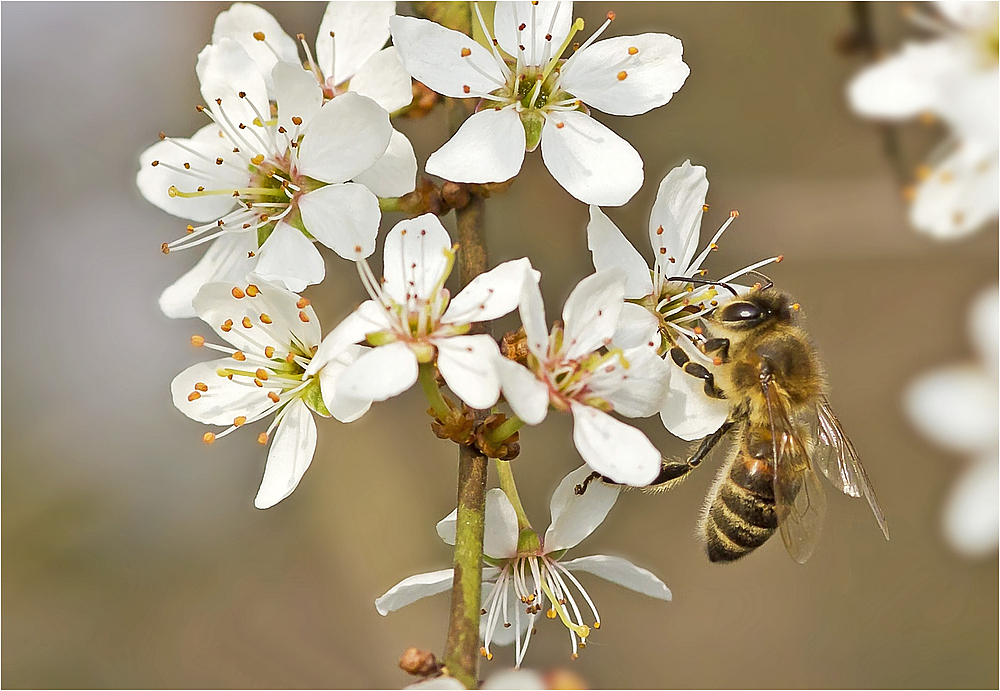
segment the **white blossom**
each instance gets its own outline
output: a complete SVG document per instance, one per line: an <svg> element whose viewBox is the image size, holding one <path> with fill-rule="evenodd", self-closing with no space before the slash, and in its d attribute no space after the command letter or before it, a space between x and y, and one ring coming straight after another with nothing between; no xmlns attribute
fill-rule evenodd
<svg viewBox="0 0 1000 691"><path fill-rule="evenodd" d="M918 182L913 192L910 220L916 229L945 240L969 234L996 217L1000 208L1000 135L997 128L1000 111L1000 37L996 2L936 2L937 17L925 12L923 3L909 14L920 26L938 35L934 40L905 43L899 52L857 74L847 90L852 108L861 115L890 121L930 115L946 124L948 135L918 172Z"/></svg>
<svg viewBox="0 0 1000 691"><path fill-rule="evenodd" d="M573 196L587 203L616 206L627 202L643 184L642 159L630 144L589 115L589 106L613 115L638 115L668 102L690 73L682 58L682 43L671 35L650 33L595 42L614 17L610 12L607 21L566 60L561 57L583 25L582 20L572 21L572 2L516 2L498 0L494 17L495 36L488 50L464 34L423 19L398 16L390 20L393 39L407 72L430 88L451 98L473 98L481 101L478 109L449 141L427 160L426 172L457 182L485 183L506 181L519 173L525 153L541 145L542 159L554 178ZM485 34L490 37L477 7L476 12Z"/></svg>
<svg viewBox="0 0 1000 691"><path fill-rule="evenodd" d="M406 391L417 381L419 364L435 362L448 387L471 408L487 408L496 402L500 392L496 364L500 349L490 335L469 333L472 324L498 318L516 309L524 282L537 284L539 275L525 258L506 262L472 280L453 300L444 285L455 263L456 251L448 234L435 215L427 214L400 222L387 235L384 246L383 281L378 280L366 262L358 262L359 271L372 299L363 303L325 338L310 367L318 370L352 344L367 342L375 347L346 369L339 385L345 393L354 397L381 401Z"/></svg>
<svg viewBox="0 0 1000 691"><path fill-rule="evenodd" d="M708 273L701 267L738 213L734 211L702 250L698 251L701 224L709 185L705 168L686 162L669 172L661 181L647 226L654 257L652 269L613 222L597 206L591 206L588 230L588 243L596 270L617 269L626 275L625 305L613 340L621 348L650 347L656 351L669 384L659 410L662 423L672 433L685 440L699 439L717 430L729 415L729 402L706 395L702 381L682 371L669 356L671 347L680 346L690 359L712 370L715 366L713 359L702 353L694 344L705 338L696 331L702 318L718 304L719 286L687 282L682 279L698 279ZM729 285L734 291L743 292L746 288L730 282L773 262L780 261L780 256L753 263L714 282Z"/></svg>
<svg viewBox="0 0 1000 691"><path fill-rule="evenodd" d="M279 502L292 492L311 463L317 439L316 428L310 411L348 423L362 415L372 402L339 395L337 383L345 367L353 362L366 350L358 345L344 351L334 360L329 360L321 370L305 374L320 341L320 324L309 301L277 285L266 283L237 285L219 282L204 284L193 301L197 313L229 346L208 343L201 335L192 337L192 344L225 353L225 358L193 365L177 376L170 384L174 405L187 416L204 424L228 426L222 433L206 432L204 441L210 444L240 428L272 415L275 419L257 438L262 445L271 441L265 472L254 504L263 510Z"/></svg>
<svg viewBox="0 0 1000 691"><path fill-rule="evenodd" d="M998 390L998 371L1000 320L1000 291L995 287L980 295L973 303L970 316L970 331L982 362L978 364L961 364L945 367L923 375L909 387L904 401L912 422L929 438L943 448L972 458L971 462L961 473L946 502L943 523L945 535L956 550L968 556L986 556L997 549L1000 526L1000 505L997 488L1000 483L1000 394Z"/></svg>
<svg viewBox="0 0 1000 691"><path fill-rule="evenodd" d="M568 630L573 657L585 645L592 628L601 628L601 618L593 601L574 574L585 572L654 598L670 601L672 592L652 573L618 557L595 555L563 561L566 552L580 543L601 524L616 501L619 490L600 483L592 483L583 495L576 495L575 488L592 472L586 465L565 476L552 496L550 505L551 523L542 537L529 528L520 529L514 507L501 489L491 489L486 494L483 584L483 614L480 626L484 656L492 660L491 645L515 645L515 662L518 667L524 658L539 614L544 612L548 620L559 620ZM383 616L417 600L448 590L453 582L453 569L447 569L406 578L376 600L376 608ZM457 511L437 524L437 533L449 545L455 544Z"/></svg>
<svg viewBox="0 0 1000 691"><path fill-rule="evenodd" d="M619 269L598 272L581 281L572 292L562 309L563 325L557 325L549 332L540 291L535 283L526 281L519 307L529 353L526 367L505 358L497 359L503 393L513 412L528 425L536 425L544 420L550 406L572 414L574 421L573 441L583 459L596 471L620 483L639 486L646 485L656 477L661 467L661 454L642 432L610 415L611 410L627 417L642 417L655 414L661 405L667 384L664 368L655 352L645 345L624 350L610 345L624 307L625 277Z"/></svg>

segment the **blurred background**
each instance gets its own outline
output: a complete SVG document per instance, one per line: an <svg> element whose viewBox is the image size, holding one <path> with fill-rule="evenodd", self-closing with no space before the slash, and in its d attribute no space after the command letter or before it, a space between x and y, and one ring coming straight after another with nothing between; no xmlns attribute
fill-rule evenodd
<svg viewBox="0 0 1000 691"><path fill-rule="evenodd" d="M158 293L195 262L201 250L161 255L159 243L176 238L184 224L143 201L134 185L138 154L162 131L185 137L203 124L194 61L225 3L4 3L2 8L3 170L3 411L3 686L14 687L401 687L410 681L395 665L402 650L413 645L440 651L445 636L447 596L441 595L381 618L372 600L409 574L448 567L451 556L433 526L454 507L455 448L431 435L418 389L379 406L353 425L323 422L316 458L295 494L267 512L252 508L265 457L253 433L236 434L208 448L199 440L204 429L172 408L167 385L177 372L204 357L187 343L202 323L167 320L156 307ZM915 122L896 128L903 158L886 158L882 129L849 114L843 89L866 59L836 48L854 21L850 3L658 4L601 1L576 7L591 29L613 8L618 18L607 36L662 31L681 38L691 76L669 105L640 117L601 118L643 153L647 183L627 205L607 212L647 257L647 216L661 176L687 158L707 167L711 186L703 235L715 230L735 208L741 215L707 266L714 276L781 252L787 258L771 276L800 302L830 375L833 405L866 463L893 532L886 544L865 504L828 489L829 512L822 542L807 566L795 565L776 539L734 566L710 565L695 534L698 513L715 471L706 469L667 495L626 494L601 528L570 555L619 554L657 573L674 591L673 603L656 602L589 577L585 582L605 620L574 664L561 626L540 624L525 665L540 669L565 664L594 687L992 687L998 683L997 555L962 558L941 537L941 507L966 461L927 442L904 417L902 392L917 375L939 365L976 359L967 334L967 307L976 294L998 282L996 223L965 240L937 244L908 227L898 170L914 170L941 131ZM492 263L527 255L543 274L542 291L553 318L574 284L592 271L585 233L588 210L554 183L535 153L510 191L486 206ZM549 495L563 475L579 465L568 416L551 415L545 425L522 432L522 454L514 465L535 526L546 526ZM307 292L328 330L365 296L353 269L327 252L328 279ZM314 36L325 5L264 3L289 33ZM445 118L437 112L420 121L398 121L422 161L445 140ZM879 46L893 49L911 31L896 4L869 6ZM666 455L686 452L653 418L640 424ZM512 658L504 650L490 664L500 670ZM384 217L383 232L401 217Z"/></svg>

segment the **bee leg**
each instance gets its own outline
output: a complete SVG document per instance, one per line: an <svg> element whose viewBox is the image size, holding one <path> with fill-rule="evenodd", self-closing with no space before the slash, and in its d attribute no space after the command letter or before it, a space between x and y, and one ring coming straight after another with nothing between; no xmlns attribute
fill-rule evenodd
<svg viewBox="0 0 1000 691"><path fill-rule="evenodd" d="M718 360L715 364L722 364L728 360L729 356L728 350L730 345L729 339L724 338L712 338L698 344L701 351L707 355L711 355L714 353Z"/></svg>
<svg viewBox="0 0 1000 691"><path fill-rule="evenodd" d="M706 368L702 365L691 361L687 354L679 346L675 346L669 350L672 361L685 372L692 376L703 380L705 393L708 397L719 399L724 399L725 395L716 385L714 381L714 375ZM728 350L728 341L726 341L726 347ZM715 340L726 340L724 339L712 339Z"/></svg>
<svg viewBox="0 0 1000 691"><path fill-rule="evenodd" d="M576 495L583 495L591 482L598 479L607 479L597 472L593 472L580 484L575 486L574 491Z"/></svg>
<svg viewBox="0 0 1000 691"><path fill-rule="evenodd" d="M656 492L670 489L677 484L693 470L700 466L703 461L714 448L737 422L737 418L731 417L717 430L702 440L693 454L685 461L662 459L661 468L659 475L646 487Z"/></svg>

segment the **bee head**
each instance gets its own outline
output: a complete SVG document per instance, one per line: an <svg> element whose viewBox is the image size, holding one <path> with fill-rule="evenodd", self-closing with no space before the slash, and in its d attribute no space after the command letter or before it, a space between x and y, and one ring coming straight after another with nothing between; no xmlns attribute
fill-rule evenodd
<svg viewBox="0 0 1000 691"><path fill-rule="evenodd" d="M723 304L714 311L710 320L729 331L744 331L772 324L784 324L791 323L796 307L788 296L770 288L754 289Z"/></svg>

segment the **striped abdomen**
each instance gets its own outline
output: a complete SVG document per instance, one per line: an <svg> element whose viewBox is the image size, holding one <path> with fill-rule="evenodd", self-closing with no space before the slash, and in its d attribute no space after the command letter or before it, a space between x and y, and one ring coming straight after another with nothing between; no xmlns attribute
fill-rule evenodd
<svg viewBox="0 0 1000 691"><path fill-rule="evenodd" d="M716 482L703 523L707 555L712 562L733 561L746 555L761 545L774 534L778 526L773 486L774 470L770 440L750 440L751 435L745 435L736 455Z"/></svg>

